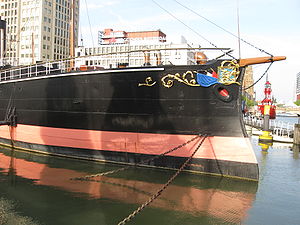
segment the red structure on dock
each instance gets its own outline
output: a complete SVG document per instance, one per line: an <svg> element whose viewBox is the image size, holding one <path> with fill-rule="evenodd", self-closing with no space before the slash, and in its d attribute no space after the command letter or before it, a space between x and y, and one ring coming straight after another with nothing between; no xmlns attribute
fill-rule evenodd
<svg viewBox="0 0 300 225"><path fill-rule="evenodd" d="M273 103L273 101L271 95L272 90L271 88L271 84L268 80L268 76L265 85L264 91L265 97L258 106L261 113L263 115L265 114L264 110L265 106L264 108L265 105L270 105L270 109L269 116L270 114L270 119L275 119L276 117L276 107Z"/></svg>

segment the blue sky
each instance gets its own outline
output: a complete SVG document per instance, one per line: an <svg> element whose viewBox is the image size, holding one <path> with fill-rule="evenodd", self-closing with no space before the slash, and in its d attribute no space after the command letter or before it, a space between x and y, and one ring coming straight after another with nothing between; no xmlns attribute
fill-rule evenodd
<svg viewBox="0 0 300 225"><path fill-rule="evenodd" d="M146 30L154 30L161 29L167 36L168 41L179 42L182 35L190 42L201 45L203 47L212 47L209 43L196 34L194 30L219 47L229 47L235 50L235 56L238 56L238 45L237 39L208 22L202 18L181 6L176 1L197 12L232 33L237 34L237 6L239 6L240 29L241 37L257 47L261 48L274 55L283 55L287 56L287 61L273 63L269 72L269 79L272 84L273 94L276 99L281 102L288 102L295 101L295 87L296 75L300 70L300 0L294 0L185 0L84 0L80 0L80 36L82 36L84 46L97 46L97 32L106 28L111 28L115 30L137 31ZM241 58L261 56L267 56L256 49L242 43L241 48ZM267 65L254 66L254 80L258 79L266 69ZM263 87L265 78L256 85L257 99L262 98L263 92ZM193 31L171 16L158 5L170 12L185 24L193 29Z"/></svg>

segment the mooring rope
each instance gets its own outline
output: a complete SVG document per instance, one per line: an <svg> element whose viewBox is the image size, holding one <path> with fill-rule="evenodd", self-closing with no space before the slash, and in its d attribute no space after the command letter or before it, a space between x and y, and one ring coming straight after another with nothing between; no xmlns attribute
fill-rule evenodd
<svg viewBox="0 0 300 225"><path fill-rule="evenodd" d="M152 161L160 157L170 153L179 149L183 147L193 141L201 137L203 135L199 134L198 135L192 138L186 142L175 147L159 155L157 155L148 159L144 160L142 160L134 165L135 166L138 164L144 164ZM92 178L112 174L126 170L133 167L130 165L125 167L109 171L101 173L93 174L80 177L72 178L70 179L73 180L87 180L90 178Z"/></svg>
<svg viewBox="0 0 300 225"><path fill-rule="evenodd" d="M208 135L204 135L201 141L195 150L192 154L182 165L172 177L165 183L161 189L160 189L153 195L144 203L134 211L128 216L118 223L118 225L123 225L130 221L131 220L147 206L161 195L162 193L171 183L179 174L185 167L196 153L199 149L203 143L207 136Z"/></svg>

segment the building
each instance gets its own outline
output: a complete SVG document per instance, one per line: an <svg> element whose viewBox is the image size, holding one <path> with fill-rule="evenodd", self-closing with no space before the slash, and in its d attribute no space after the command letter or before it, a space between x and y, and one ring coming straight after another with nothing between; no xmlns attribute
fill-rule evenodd
<svg viewBox="0 0 300 225"><path fill-rule="evenodd" d="M99 32L99 46L91 48L82 46L75 49L77 57L81 56L83 58L76 59L75 66L79 67L83 65L88 66L100 66L106 68L111 68L116 67L119 65L126 65L131 67L144 65L146 55L150 57L149 65L165 64L188 65L195 64L194 51L186 48L192 48L192 46L183 38L181 43L175 44L166 42L166 34L159 30L151 31L139 31L135 32L115 31L112 29L106 29L103 31ZM146 49L152 50L155 49L160 49L156 51L142 51ZM181 48L183 50L171 50ZM97 56L93 56L89 57L89 55L99 55Z"/></svg>
<svg viewBox="0 0 300 225"><path fill-rule="evenodd" d="M70 56L70 43L78 43L79 7L79 0L2 0L0 4L0 17L6 21L6 50L5 59L8 64L17 65L24 65L34 63L38 61L46 61L66 58ZM71 35L71 29L74 29L74 35Z"/></svg>
<svg viewBox="0 0 300 225"><path fill-rule="evenodd" d="M0 66L3 66L4 64L4 58L6 50L6 23L3 19L2 21L0 16Z"/></svg>
<svg viewBox="0 0 300 225"><path fill-rule="evenodd" d="M136 42L138 43L145 42L143 43L148 44L151 42L166 42L166 34L164 34L161 30L147 31L125 32L127 31L114 31L113 29L107 28L109 29L104 29L104 31L99 31L98 34L98 43L99 45L110 44L125 44L130 42L132 44Z"/></svg>
<svg viewBox="0 0 300 225"><path fill-rule="evenodd" d="M117 45L113 44L107 45L102 45L94 48L88 47L79 47L75 49L76 56L82 56L82 58L77 58L75 64L76 67L79 67L83 65L90 66L100 66L104 68L114 68L121 64L131 67L144 65L145 61L145 54L148 54L150 58L150 65L164 64L185 65L191 65L196 63L194 57L194 52L190 50L186 49L180 50L171 50L172 47L173 49L180 48L190 48L191 46L185 43L176 44L168 43L160 43L152 44L154 43L148 45L135 43L136 44L121 44ZM157 51L151 51L147 53L143 49L161 49ZM100 55L98 56L89 56L90 55Z"/></svg>
<svg viewBox="0 0 300 225"><path fill-rule="evenodd" d="M246 89L243 94L244 95L249 99L251 100L255 100L255 95L254 86L252 86L254 82L253 77L253 70L252 66L247 66L246 69L243 81L243 88L247 88ZM249 87L251 88L248 88Z"/></svg>
<svg viewBox="0 0 300 225"><path fill-rule="evenodd" d="M300 100L300 72L298 73L297 73L296 88L296 97L297 99L295 100Z"/></svg>
<svg viewBox="0 0 300 225"><path fill-rule="evenodd" d="M99 31L98 34L98 43L99 45L112 44L123 44L127 43L127 32L123 31L113 31L113 29L104 29L104 31Z"/></svg>

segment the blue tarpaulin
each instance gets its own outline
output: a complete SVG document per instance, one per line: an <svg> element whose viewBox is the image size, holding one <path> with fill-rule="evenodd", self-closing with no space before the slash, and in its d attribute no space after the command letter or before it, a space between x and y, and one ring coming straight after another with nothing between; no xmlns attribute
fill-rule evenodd
<svg viewBox="0 0 300 225"><path fill-rule="evenodd" d="M214 84L219 83L217 78L206 75L205 74L197 73L197 83L201 85L201 86L208 87Z"/></svg>

